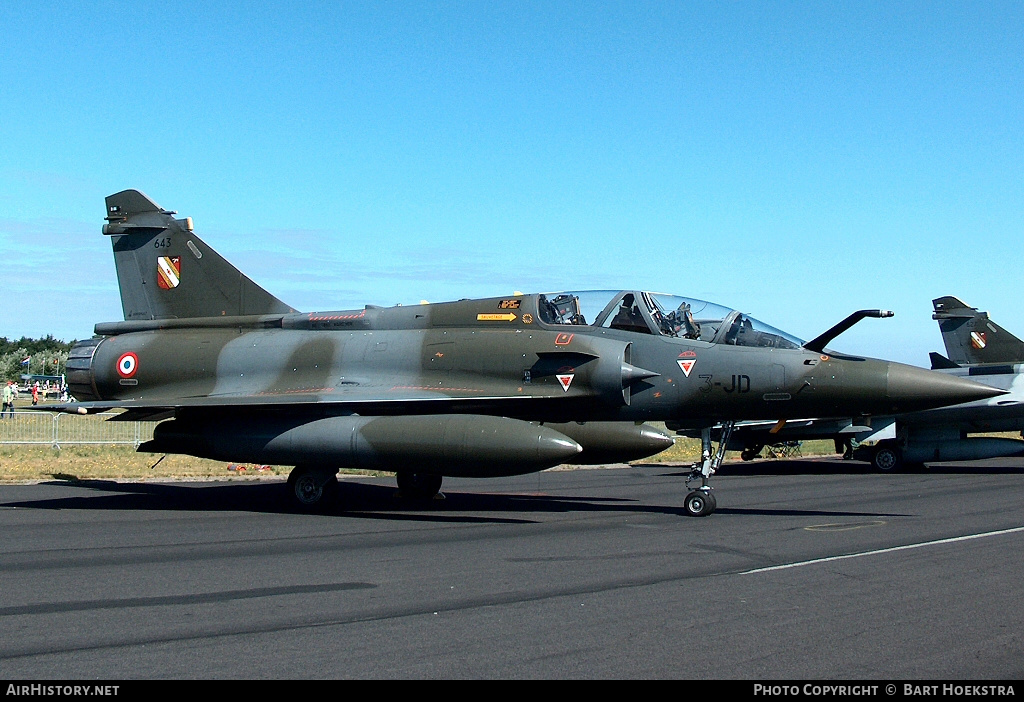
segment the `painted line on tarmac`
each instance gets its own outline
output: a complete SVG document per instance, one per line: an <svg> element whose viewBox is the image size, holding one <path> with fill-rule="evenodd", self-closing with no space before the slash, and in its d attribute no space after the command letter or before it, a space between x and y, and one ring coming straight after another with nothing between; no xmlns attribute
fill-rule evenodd
<svg viewBox="0 0 1024 702"><path fill-rule="evenodd" d="M856 558L939 545L990 537L1014 533L1024 532L1024 526L1014 528L957 537L943 539L857 553L809 560L754 569L740 572L740 575L754 574L766 572L800 567L822 563Z"/></svg>

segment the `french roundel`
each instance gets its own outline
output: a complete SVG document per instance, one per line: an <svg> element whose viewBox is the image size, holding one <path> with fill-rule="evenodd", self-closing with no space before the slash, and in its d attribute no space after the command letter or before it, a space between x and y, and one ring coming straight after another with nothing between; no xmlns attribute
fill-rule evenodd
<svg viewBox="0 0 1024 702"><path fill-rule="evenodd" d="M120 356L117 363L117 371L122 378L132 378L136 372L138 365L138 359L136 354L132 352L128 352Z"/></svg>

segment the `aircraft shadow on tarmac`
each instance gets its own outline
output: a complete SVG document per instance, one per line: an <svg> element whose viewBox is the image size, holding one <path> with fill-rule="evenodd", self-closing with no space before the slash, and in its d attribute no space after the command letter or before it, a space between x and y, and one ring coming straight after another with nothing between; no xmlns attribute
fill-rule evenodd
<svg viewBox="0 0 1024 702"><path fill-rule="evenodd" d="M683 505L642 504L628 497L616 498L527 493L488 493L482 484L480 492L459 490L443 492L444 499L414 500L401 498L395 487L359 480L340 480L338 499L316 511L317 516L398 521L517 524L535 523L541 520L529 517L535 513L556 514L570 512L656 514L687 516ZM288 501L287 488L283 482L216 484L129 483L101 480L69 482L57 481L43 484L90 490L93 494L4 503L0 506L46 510L152 510L198 512L237 511L273 514L303 514ZM724 515L885 516L875 512L858 512L786 509L730 508L723 505L715 513ZM772 462L777 469L789 462Z"/></svg>
<svg viewBox="0 0 1024 702"><path fill-rule="evenodd" d="M537 521L526 517L492 516L497 513L560 512L587 510L600 511L649 511L683 513L682 507L655 507L630 504L628 499L589 498L476 492L443 492L444 499L414 500L400 498L396 487L368 482L339 480L338 498L309 514L316 516L470 523L530 523ZM126 483L99 480L91 481L45 483L95 491L95 495L82 495L7 503L0 506L37 509L140 510L185 511L189 512L238 511L274 514L305 514L288 500L288 488L284 482L235 483L207 485L159 483Z"/></svg>

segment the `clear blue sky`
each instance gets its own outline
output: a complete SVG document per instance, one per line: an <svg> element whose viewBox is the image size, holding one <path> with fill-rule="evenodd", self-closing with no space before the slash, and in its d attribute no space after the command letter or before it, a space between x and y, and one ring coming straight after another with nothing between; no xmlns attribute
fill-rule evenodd
<svg viewBox="0 0 1024 702"><path fill-rule="evenodd" d="M1021 285L1024 196L1024 3L1016 2L387 2L10 2L0 12L0 336L88 337L95 322L122 318L108 239L101 235L104 196L129 187L142 190L162 206L194 218L197 233L272 293L305 311L567 289L641 288L693 296L735 307L804 338L811 338L859 307L892 308L895 319L865 321L832 343L839 349L922 365L941 344L930 299L955 294L1024 338Z"/></svg>

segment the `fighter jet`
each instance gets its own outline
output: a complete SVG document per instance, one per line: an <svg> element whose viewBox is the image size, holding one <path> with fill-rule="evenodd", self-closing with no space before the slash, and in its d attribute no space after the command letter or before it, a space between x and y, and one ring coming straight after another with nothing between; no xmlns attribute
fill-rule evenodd
<svg viewBox="0 0 1024 702"><path fill-rule="evenodd" d="M918 467L927 462L962 461L1024 455L1024 441L1001 437L981 436L977 434L1024 431L1024 342L992 321L986 312L968 306L956 297L944 296L933 300L933 319L938 321L947 356L930 353L932 369L956 378L967 378L1004 390L1005 394L957 405L888 416L804 419L782 423L744 423L732 429L729 448L741 451L742 457L749 460L758 454L764 446L784 441L831 439L840 443L851 438L867 444L851 452L848 457L869 461L880 471L892 471L907 467Z"/></svg>
<svg viewBox="0 0 1024 702"><path fill-rule="evenodd" d="M670 420L703 427L743 420L906 412L993 396L1002 392L964 379L901 364L823 351L830 334L806 343L737 311L695 299L636 290L513 295L430 304L301 313L254 283L197 236L191 218L180 219L137 190L126 190L107 197L104 233L111 239L125 320L96 324L94 336L71 349L67 377L75 402L53 408L81 414L121 408L121 420L162 419L140 451L184 454L227 461L293 466L288 483L295 502L307 508L319 507L336 487L340 467L394 471L401 495L437 496L444 476L488 477L533 472L566 463L596 463L647 456L671 445L672 437L644 422ZM683 511L699 517L712 513L717 503L708 481L721 462L705 431L704 456L688 477L699 484L687 495ZM876 310L853 316L884 316Z"/></svg>
<svg viewBox="0 0 1024 702"><path fill-rule="evenodd" d="M946 361L958 366L993 364L1024 364L1024 342L992 321L987 313L968 306L956 297L946 296L933 300L933 319L937 320L947 355ZM932 353L933 365L937 362L942 368L942 356Z"/></svg>

